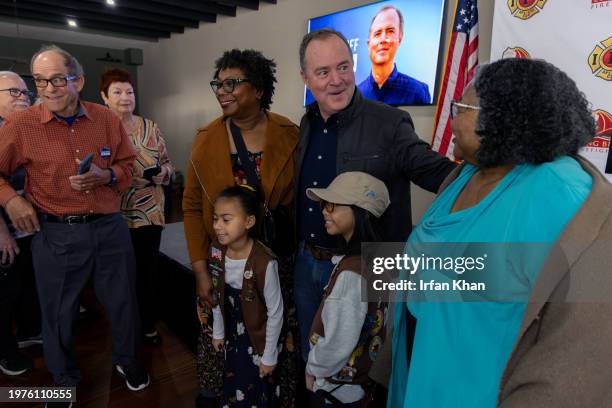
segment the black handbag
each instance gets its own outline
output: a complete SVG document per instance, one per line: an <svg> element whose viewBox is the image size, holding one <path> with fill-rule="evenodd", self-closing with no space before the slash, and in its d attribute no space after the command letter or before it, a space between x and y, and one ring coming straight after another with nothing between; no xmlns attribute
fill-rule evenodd
<svg viewBox="0 0 612 408"><path fill-rule="evenodd" d="M234 123L230 121L230 127L234 143L241 163L246 174L247 180L249 184L256 189L259 199L263 206L263 217L261 217L259 235L261 241L266 245L273 250L276 255L280 257L287 257L292 255L295 249L295 228L293 219L290 209L285 206L280 205L273 209L269 208L261 183L257 175L255 164L249 157L240 129Z"/></svg>

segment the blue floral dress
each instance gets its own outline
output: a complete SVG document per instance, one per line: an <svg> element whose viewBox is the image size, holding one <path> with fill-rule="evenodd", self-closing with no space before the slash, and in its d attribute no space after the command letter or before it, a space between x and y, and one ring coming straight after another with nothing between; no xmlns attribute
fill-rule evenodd
<svg viewBox="0 0 612 408"><path fill-rule="evenodd" d="M225 284L224 294L225 302L225 311L224 316L226 321L225 362L222 407L254 407L263 408L279 406L275 385L274 376L259 377L259 365L261 357L255 353L246 329L244 321L240 296L242 290L233 288L229 284Z"/></svg>

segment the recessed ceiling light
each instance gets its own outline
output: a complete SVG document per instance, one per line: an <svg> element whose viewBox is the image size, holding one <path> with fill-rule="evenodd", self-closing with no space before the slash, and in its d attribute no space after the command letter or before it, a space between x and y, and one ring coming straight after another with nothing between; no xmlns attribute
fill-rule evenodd
<svg viewBox="0 0 612 408"><path fill-rule="evenodd" d="M67 22L70 27L78 27L78 25L76 21L77 20L72 19L68 19Z"/></svg>
<svg viewBox="0 0 612 408"><path fill-rule="evenodd" d="M114 0L106 0L107 5L113 6L117 5L116 4Z"/></svg>

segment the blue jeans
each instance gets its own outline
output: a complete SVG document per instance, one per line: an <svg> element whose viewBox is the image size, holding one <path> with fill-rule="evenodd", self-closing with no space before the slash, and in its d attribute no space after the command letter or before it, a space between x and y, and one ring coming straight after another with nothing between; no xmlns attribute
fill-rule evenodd
<svg viewBox="0 0 612 408"><path fill-rule="evenodd" d="M304 249L304 240L298 244L298 252L295 260L294 279L294 297L300 334L300 344L302 357L306 362L310 348L309 341L309 334L314 317L322 299L324 289L328 282L334 265L331 261L323 260L316 260L308 251Z"/></svg>

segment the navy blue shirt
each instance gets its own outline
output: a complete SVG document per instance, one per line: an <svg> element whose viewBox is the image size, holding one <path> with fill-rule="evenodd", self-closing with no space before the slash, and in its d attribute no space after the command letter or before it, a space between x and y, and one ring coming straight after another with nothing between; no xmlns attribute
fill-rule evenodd
<svg viewBox="0 0 612 408"><path fill-rule="evenodd" d="M306 189L311 187L318 188L327 188L336 175L337 137L338 129L336 115L330 116L326 123L321 116L317 105L308 111L311 124L311 131L301 170L299 182L298 209L298 238L319 247L330 248L338 248L338 237L328 235L324 227L324 221L319 203L311 200L306 196Z"/></svg>
<svg viewBox="0 0 612 408"><path fill-rule="evenodd" d="M427 104L431 103L431 97L429 92L428 85L398 71L395 65L392 73L380 89L374 79L372 73L362 82L358 86L359 90L365 98L382 102L393 106L404 105L414 105Z"/></svg>
<svg viewBox="0 0 612 408"><path fill-rule="evenodd" d="M66 117L62 116L58 114L54 114L55 118L59 121L63 121L64 122L69 126L71 126L77 118L79 118L85 116L85 112L79 102L77 106L77 111L74 115Z"/></svg>

